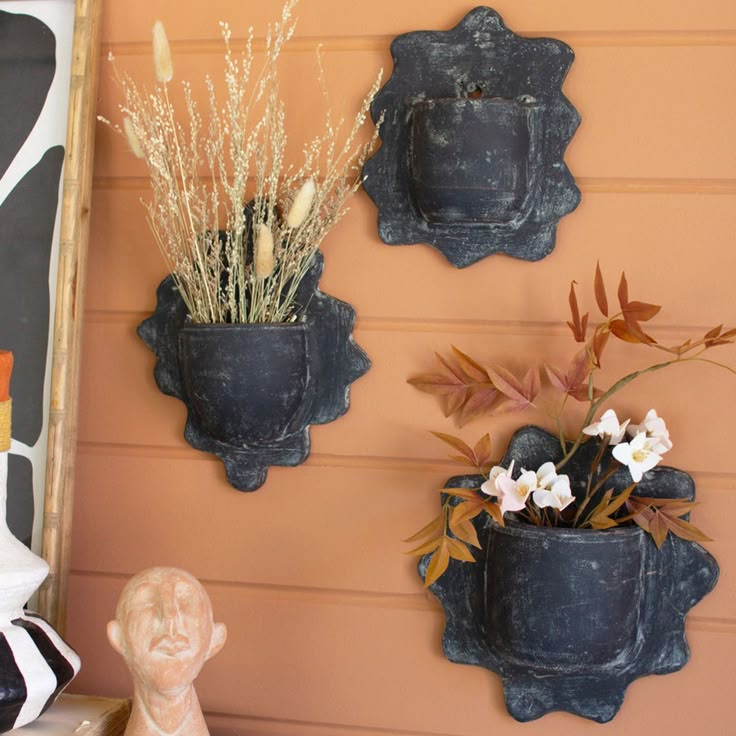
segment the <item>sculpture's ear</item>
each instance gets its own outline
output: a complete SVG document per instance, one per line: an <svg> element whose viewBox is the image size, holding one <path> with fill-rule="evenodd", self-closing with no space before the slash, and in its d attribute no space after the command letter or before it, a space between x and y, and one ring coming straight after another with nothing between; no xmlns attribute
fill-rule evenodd
<svg viewBox="0 0 736 736"><path fill-rule="evenodd" d="M227 630L224 623L214 623L209 650L206 657L209 659L220 651L225 643L227 636Z"/></svg>
<svg viewBox="0 0 736 736"><path fill-rule="evenodd" d="M116 620L112 620L108 622L106 629L108 639L111 645L119 654L124 655L124 639L122 629L118 621Z"/></svg>

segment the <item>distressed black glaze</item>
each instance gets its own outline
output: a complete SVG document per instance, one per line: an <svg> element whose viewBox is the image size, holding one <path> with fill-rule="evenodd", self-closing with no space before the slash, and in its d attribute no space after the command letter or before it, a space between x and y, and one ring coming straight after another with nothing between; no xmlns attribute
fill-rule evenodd
<svg viewBox="0 0 736 736"><path fill-rule="evenodd" d="M253 325L192 325L173 279L169 276L158 286L156 312L138 327L139 335L157 357L153 375L162 392L184 401L188 411L184 437L193 447L215 454L224 462L228 480L239 491L254 491L264 483L269 465L295 466L306 460L310 450L309 425L332 422L349 409L349 385L367 371L371 363L352 337L355 313L351 306L320 291L317 286L324 265L321 253L317 252L314 265L299 287L296 303L306 304L298 323ZM219 345L218 334L225 340Z"/></svg>
<svg viewBox="0 0 736 736"><path fill-rule="evenodd" d="M15 658L13 651L4 634L0 630L0 733L4 733L13 729L27 696L26 684Z"/></svg>
<svg viewBox="0 0 736 736"><path fill-rule="evenodd" d="M309 409L307 388L310 379L306 323L288 324L259 324L231 325L185 324L179 332L180 367L188 406L194 411L201 427L217 440L236 446L262 446L298 431Z"/></svg>
<svg viewBox="0 0 736 736"><path fill-rule="evenodd" d="M25 14L0 10L0 101L0 131L0 178L4 175L39 118L56 71L56 39L52 30L38 18Z"/></svg>
<svg viewBox="0 0 736 736"><path fill-rule="evenodd" d="M13 438L28 445L38 442L43 426L43 398L50 311L49 274L64 150L62 146L53 146L44 152L39 161L23 177L0 205L0 313L4 314L0 326L0 345L14 352L16 363L24 369L13 374L10 390L14 400Z"/></svg>
<svg viewBox="0 0 736 736"><path fill-rule="evenodd" d="M526 163L536 158L539 144L539 105L530 101L504 100L495 98L467 99L427 99L414 104L412 113L409 186L417 208L426 221L434 224L473 223L501 225L526 216L534 201L537 188L534 173Z"/></svg>
<svg viewBox="0 0 736 736"><path fill-rule="evenodd" d="M365 188L378 207L379 236L389 245L427 243L440 250L455 267L465 267L496 252L527 260L539 260L553 250L557 221L578 205L581 196L563 159L564 152L581 118L560 89L575 55L565 43L549 38L522 38L509 30L495 11L481 6L471 11L456 27L448 31L422 31L403 34L392 42L394 73L375 98L371 110L375 122L383 112L382 146L364 166Z"/></svg>
<svg viewBox="0 0 736 736"><path fill-rule="evenodd" d="M430 587L446 611L443 650L450 661L482 666L501 675L508 712L519 721L529 721L555 710L567 711L598 722L611 721L622 704L626 687L634 680L647 674L665 674L681 669L690 657L684 630L686 613L716 585L719 565L702 546L670 536L659 551L645 533L634 526L606 531L539 528L512 521L503 529L484 516L473 520L486 558L473 565L451 560L449 570ZM502 463L506 468L513 458L517 467L536 468L546 461L560 459L558 439L536 427L523 427L514 434ZM695 486L689 475L674 468L658 467L646 474L635 492L640 496L695 499ZM570 477L581 477L598 443L585 445L566 469ZM447 487L479 487L481 476L462 476L449 479ZM632 482L627 470L622 468L607 485L621 490ZM427 555L419 565L423 577L429 559ZM573 489L579 496L582 484Z"/></svg>

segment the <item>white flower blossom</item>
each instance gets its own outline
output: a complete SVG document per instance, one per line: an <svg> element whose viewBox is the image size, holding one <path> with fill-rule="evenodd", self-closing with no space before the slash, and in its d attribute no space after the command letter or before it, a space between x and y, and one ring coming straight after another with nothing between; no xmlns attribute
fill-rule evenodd
<svg viewBox="0 0 736 736"><path fill-rule="evenodd" d="M555 464L549 460L539 468L536 473L538 481L538 488L548 488L558 477Z"/></svg>
<svg viewBox="0 0 736 736"><path fill-rule="evenodd" d="M538 486L537 475L534 471L523 471L517 480L513 480L510 475L499 475L495 483L497 489L500 493L500 508L502 514L511 511L518 511L524 508L528 499L532 492L536 490Z"/></svg>
<svg viewBox="0 0 736 736"><path fill-rule="evenodd" d="M655 409L650 409L640 425L632 425L628 427L629 434L633 436L641 432L645 432L648 438L657 440L657 444L653 448L658 454L663 454L672 448L672 443L669 438L669 433L663 419L658 416Z"/></svg>
<svg viewBox="0 0 736 736"><path fill-rule="evenodd" d="M575 498L571 491L569 477L566 475L562 474L556 476L554 480L550 483L549 488L539 488L533 492L533 501L539 508L550 507L561 511L574 501Z"/></svg>
<svg viewBox="0 0 736 736"><path fill-rule="evenodd" d="M501 496L501 491L496 487L496 482L499 477L503 475L512 475L515 460L512 460L508 469L504 468L501 466L494 466L490 471L488 479L481 485L480 490L484 493L491 496Z"/></svg>
<svg viewBox="0 0 736 736"><path fill-rule="evenodd" d="M643 474L657 465L662 460L661 455L656 452L659 444L657 439L648 437L645 432L638 432L631 442L618 444L612 451L615 459L627 466L634 482L641 481Z"/></svg>
<svg viewBox="0 0 736 736"><path fill-rule="evenodd" d="M609 408L601 417L599 421L588 426L582 430L584 434L603 438L609 436L609 445L618 445L624 438L630 420L620 423L614 410Z"/></svg>

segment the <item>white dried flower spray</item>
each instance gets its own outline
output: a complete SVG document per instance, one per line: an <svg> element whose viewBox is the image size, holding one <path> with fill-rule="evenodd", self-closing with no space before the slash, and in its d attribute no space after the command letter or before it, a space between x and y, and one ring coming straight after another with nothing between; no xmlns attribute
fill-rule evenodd
<svg viewBox="0 0 736 736"><path fill-rule="evenodd" d="M255 242L255 274L257 278L264 279L272 273L274 266L274 243L272 231L266 224L260 224Z"/></svg>
<svg viewBox="0 0 736 736"><path fill-rule="evenodd" d="M140 159L144 159L144 153L141 141L135 131L133 122L130 117L126 116L123 121L123 129L130 148L133 154Z"/></svg>
<svg viewBox="0 0 736 736"><path fill-rule="evenodd" d="M291 161L287 149L286 105L280 94L278 58L295 30L293 10L298 0L285 0L280 18L266 29L263 52L253 50L253 31L249 31L238 50L231 46L232 34L227 22L220 24L224 43L224 88L218 90L212 78L205 77L205 112L197 105L199 91L185 79L181 84L183 107L176 108L168 87L174 72L164 26L158 21L153 28L154 65L158 82L151 90L113 69L122 94L120 126L100 118L125 138L136 156L142 153L151 177L151 200L144 203L153 237L164 257L192 320L199 323L294 322L303 306L298 298L300 282L311 269L322 240L346 212L348 199L362 184L361 168L377 142L377 126L369 123L371 101L380 87L380 75L352 118L333 117L320 62L319 85L325 97L324 128L302 146L302 163ZM254 253L252 260L247 252L252 241ZM366 122L368 135L360 133Z"/></svg>
<svg viewBox="0 0 736 736"><path fill-rule="evenodd" d="M295 229L301 226L306 218L312 205L315 196L316 190L314 179L310 177L303 184L298 191L288 212L286 218L286 224L291 229Z"/></svg>
<svg viewBox="0 0 736 736"><path fill-rule="evenodd" d="M156 77L159 82L166 83L170 82L173 78L173 65L171 53L167 36L165 29L161 21L156 21L153 26L153 47L154 65Z"/></svg>

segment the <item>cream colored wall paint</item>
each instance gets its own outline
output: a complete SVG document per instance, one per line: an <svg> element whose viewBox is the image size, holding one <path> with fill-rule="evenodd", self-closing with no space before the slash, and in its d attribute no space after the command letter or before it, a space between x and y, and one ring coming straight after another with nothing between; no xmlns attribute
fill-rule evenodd
<svg viewBox="0 0 736 736"><path fill-rule="evenodd" d="M358 312L356 338L373 360L373 369L353 385L351 409L340 421L312 429L312 457L300 468L271 470L265 487L253 494L239 494L226 484L221 463L190 448L183 440L184 406L156 390L152 375L153 357L135 335L135 325L153 309L155 287L165 273L137 202L147 186L141 167L106 129L99 130L88 282L68 637L84 659L76 691L123 696L130 688L125 669L105 640L105 628L126 578L149 565L181 565L202 579L230 635L224 651L204 667L197 689L214 734L372 735L383 734L584 734L598 726L562 713L522 727L505 714L498 678L484 670L450 664L441 653L442 612L423 590L401 541L434 513L437 487L454 469L427 429L451 431L432 400L407 386L406 377L431 365L433 352L452 343L486 360L511 361L533 355L560 362L571 348L563 323L569 279L582 281L584 296L598 258L612 281L625 268L633 295L665 305L657 334L663 340L736 318L731 276L736 268L736 149L731 138L736 92L726 73L736 67L736 8L727 0L669 2L505 0L494 5L515 32L552 35L570 43L578 57L563 88L584 118L566 158L584 194L580 209L562 220L554 253L536 265L495 257L458 272L428 247L390 248L377 239L375 207L363 194L325 245L324 290L353 304ZM619 404L633 413L654 405L668 416L676 446L667 460L694 474L702 503L695 520L717 539L709 546L723 568L718 588L694 610L687 624L693 659L681 673L636 681L607 733L727 734L731 717L726 690L736 653L736 543L728 522L736 514L735 475L728 433L736 404L734 384L724 373L684 370L634 385ZM388 44L398 32L453 26L474 4L457 2L301 0L298 36L284 58L284 87L293 112L288 125L292 139L318 120L312 98L312 49L321 41L336 108L350 115L379 67L392 68ZM133 75L149 74L148 40L154 19L165 21L174 47L177 75L195 78L220 68L217 19L228 19L237 32L252 23L257 31L278 12L278 0L246 5L229 0L206 3L131 0L105 3L104 42ZM462 432L470 440L489 430L500 448L519 419L512 417L468 425ZM113 113L114 90L103 62L100 113Z"/></svg>

